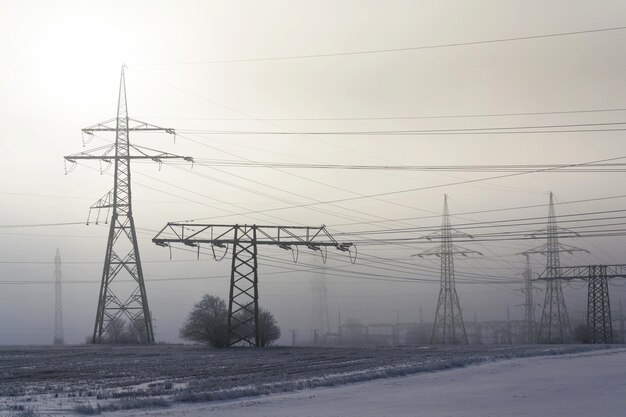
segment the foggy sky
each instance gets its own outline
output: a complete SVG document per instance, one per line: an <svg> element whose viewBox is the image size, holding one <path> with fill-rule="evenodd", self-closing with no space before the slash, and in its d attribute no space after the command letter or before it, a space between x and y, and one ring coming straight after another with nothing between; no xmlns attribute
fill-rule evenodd
<svg viewBox="0 0 626 417"><path fill-rule="evenodd" d="M626 7L623 1L419 1L111 2L103 3L0 0L0 225L0 281L24 281L20 284L0 283L0 344L51 343L53 332L53 260L58 247L63 261L65 338L68 343L81 343L92 330L108 228L104 225L8 228L4 226L86 221L89 207L112 188L112 169L101 175L98 162L84 164L64 176L63 156L109 143L115 137L102 135L83 147L80 129L115 116L120 66L126 63L129 117L180 130L306 131L436 129L621 122L626 112L397 120L258 120L265 119L434 116L569 111L626 107L626 30L414 51L303 59L221 63L202 62L414 47L616 27L622 25ZM178 330L192 305L206 292L226 296L230 264L174 250L171 263L168 250L154 246L149 240L167 221L202 218L207 222L312 225L326 224L337 235L374 229L439 226L441 213L444 193L449 195L453 223L545 216L548 208L458 216L454 213L547 203L550 190L560 202L624 194L622 173L542 173L306 208L293 208L261 214L242 213L443 184L492 175L488 173L434 173L395 171L274 170L266 168L211 168L138 163L133 165L133 205L157 341L178 342ZM130 135L133 143L202 160L214 159L378 165L555 164L580 163L626 155L622 131L555 134L406 136L220 135L185 134L176 138L160 134ZM433 282L403 283L327 276L331 325L336 327L340 303L342 321L350 317L369 323L416 321L420 305L427 321L432 321L438 289L438 259L414 261L409 256L433 246L427 242L407 245L363 245L358 253L419 265L414 275ZM514 319L521 319L523 258L514 254L543 242L463 243L485 255L482 259L458 260L456 272L499 276L508 283L456 285L466 319L503 319L509 303ZM298 329L303 340L310 336L310 273L284 273L292 254L276 248L260 249L260 303L275 313L287 344L289 330ZM623 263L623 238L589 239L566 242L592 251L590 255L562 256L561 264ZM557 206L557 214L622 209L623 198L597 202ZM585 307L585 291L578 282L565 288L570 316L578 318ZM334 253L326 268L393 275L394 271L372 271L366 259L352 266ZM611 293L614 303L624 296L624 290L614 285ZM302 263L316 263L315 256L301 252ZM534 257L534 271L541 271L545 258ZM211 277L173 281L167 278ZM380 224L379 220L408 219Z"/></svg>

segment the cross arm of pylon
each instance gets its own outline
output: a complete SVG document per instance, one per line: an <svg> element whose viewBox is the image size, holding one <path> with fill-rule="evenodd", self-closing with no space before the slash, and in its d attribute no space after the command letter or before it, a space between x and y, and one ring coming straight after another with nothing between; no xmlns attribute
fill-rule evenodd
<svg viewBox="0 0 626 417"><path fill-rule="evenodd" d="M459 231L455 229L451 229L448 236L452 239L458 238L467 239L473 239L472 235ZM419 238L424 239L431 241L436 241L444 239L444 234L440 231L436 231L432 233Z"/></svg>
<svg viewBox="0 0 626 417"><path fill-rule="evenodd" d="M582 236L578 232L558 226L555 228L560 232L558 237L576 238ZM544 228L544 229L539 230L529 234L527 236L533 239L544 239L548 237L549 233L548 229Z"/></svg>
<svg viewBox="0 0 626 417"><path fill-rule="evenodd" d="M475 250L468 249L457 245L455 245L452 250L452 253L457 254L459 254L463 256L474 255L482 256L484 255L480 252Z"/></svg>
<svg viewBox="0 0 626 417"><path fill-rule="evenodd" d="M202 243L213 244L217 246L237 243L244 240L249 241L248 234L241 239L235 236L236 229L249 228L256 229L256 245L275 245L289 250L291 246L306 246L316 251L321 247L334 247L342 251L348 251L354 243L339 242L328 232L325 226L316 227L302 226L272 226L250 225L225 225L209 224L169 223L151 240L156 244L162 246L177 242L192 246Z"/></svg>
<svg viewBox="0 0 626 417"><path fill-rule="evenodd" d="M175 130L172 128L166 128L154 125L144 122L129 118L128 120L129 122L128 131L163 131L170 134L175 134ZM118 127L117 126L117 118L114 118L98 123L82 129L83 133L92 134L96 132L116 131Z"/></svg>
<svg viewBox="0 0 626 417"><path fill-rule="evenodd" d="M616 264L614 265L596 265L547 268L539 274L537 279L542 280L546 280L557 279L561 280L588 279L596 278L601 273L603 278L626 278L626 264Z"/></svg>
<svg viewBox="0 0 626 417"><path fill-rule="evenodd" d="M138 159L145 158L154 160L158 162L163 159L183 159L189 162L193 162L193 158L188 156L181 156L164 152L149 148L135 145L130 145L130 148L135 150L141 155L137 156L130 156L131 160L133 158ZM153 151L153 154L148 153Z"/></svg>
<svg viewBox="0 0 626 417"><path fill-rule="evenodd" d="M465 248L459 246L455 246L447 252L441 247L443 246L438 246L438 247L431 249L412 255L410 257L417 257L422 258L431 256L435 256L439 257L445 253L450 253L452 254L466 256L471 255L475 255L482 256L483 254L478 251Z"/></svg>
<svg viewBox="0 0 626 417"><path fill-rule="evenodd" d="M589 254L590 252L585 249L563 244L558 244L558 248L555 252L561 253L565 252L571 254L574 252L583 252ZM521 253L523 256L534 254L540 254L545 256L548 253L547 244L545 244L538 247L527 250Z"/></svg>
<svg viewBox="0 0 626 417"><path fill-rule="evenodd" d="M109 160L114 158L115 146L113 145L105 145L96 148L80 152L75 154L69 155L64 157L65 160L71 162L75 162L76 160L95 159ZM100 155L96 155L97 152Z"/></svg>
<svg viewBox="0 0 626 417"><path fill-rule="evenodd" d="M418 257L421 258L432 256L435 256L440 257L443 252L441 248L441 246L439 246L439 247L423 251L419 253L411 255L412 258Z"/></svg>
<svg viewBox="0 0 626 417"><path fill-rule="evenodd" d="M133 160L140 159L150 159L156 162L160 162L164 159L181 159L193 163L193 158L189 156L182 156L134 145L128 146L137 153L133 155L119 156L114 156L114 145L107 145L67 156L63 157L66 161L74 163L78 160L103 160L108 162L117 158L122 159L129 159Z"/></svg>
<svg viewBox="0 0 626 417"><path fill-rule="evenodd" d="M559 244L558 247L558 251L561 252L565 252L569 254L571 254L574 252L583 252L587 254L591 253L587 250L582 248L575 247L570 245L563 244Z"/></svg>

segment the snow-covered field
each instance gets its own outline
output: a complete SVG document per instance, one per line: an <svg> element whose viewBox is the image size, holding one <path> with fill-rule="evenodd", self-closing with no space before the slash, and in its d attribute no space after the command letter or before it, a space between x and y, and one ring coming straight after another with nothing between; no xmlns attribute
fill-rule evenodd
<svg viewBox="0 0 626 417"><path fill-rule="evenodd" d="M591 416L612 417L626 416L626 349L550 357L515 359L425 374L378 380L338 387L317 389L253 399L240 400L212 405L178 406L166 411L114 413L115 417L184 415L188 417L210 416L215 417L313 417L374 417L386 416L403 417L587 417Z"/></svg>
<svg viewBox="0 0 626 417"><path fill-rule="evenodd" d="M600 346L486 346L363 348L289 348L213 350L202 347L156 345L140 347L118 346L34 347L0 347L0 416L93 414L99 412L116 416L165 415L223 415L277 416L385 415L438 416L562 415L552 411L559 403L570 399L595 403L591 391L606 397L610 393L625 392L626 349L609 350ZM533 414L543 403L548 411ZM596 415L625 415L610 412ZM604 392L603 381L611 386ZM510 358L526 358L494 363ZM622 394L610 404L621 401Z"/></svg>

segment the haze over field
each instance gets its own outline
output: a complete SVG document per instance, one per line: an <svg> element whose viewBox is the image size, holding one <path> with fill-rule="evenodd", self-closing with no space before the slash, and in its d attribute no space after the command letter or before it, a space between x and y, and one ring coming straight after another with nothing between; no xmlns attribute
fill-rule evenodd
<svg viewBox="0 0 626 417"><path fill-rule="evenodd" d="M195 252L157 248L150 240L168 221L196 219L214 224L325 225L340 242L356 242L359 257L353 266L347 254L332 250L325 268L331 331L349 319L367 323L418 322L420 306L426 323L433 320L439 287L439 258L410 258L437 244L421 238L440 227L444 193L448 194L452 222L476 238L459 244L482 253L482 258L456 258L457 290L466 320L505 320L508 304L513 319L523 319L522 276L525 259L517 254L545 242L526 235L545 226L549 191L554 192L559 223L583 236L561 241L592 252L561 255L561 265L624 262L624 181L626 106L626 31L623 27L626 5L623 1L529 1L417 2L411 1L221 2L217 1L53 2L0 0L0 317L0 344L43 344L52 342L54 301L53 268L56 248L62 253L65 343L81 343L92 332L108 229L104 223L85 225L89 207L112 188L112 168L98 161L64 165L63 156L110 144L115 137L100 133L83 146L82 128L115 117L120 67L125 63L129 117L177 130L176 140L165 134L131 134L131 143L195 158L193 169L188 162L133 163L133 208L157 342L180 342L178 331L192 305L205 293L227 297L231 261L214 262L209 246L197 261ZM320 256L302 249L294 266L291 252L265 246L259 251L260 303L275 314L287 345L295 328L302 342L312 339L311 269L322 266ZM576 281L564 287L571 318L579 321L587 305L584 284ZM626 295L622 281L610 284L613 307ZM545 257L532 257L535 273L544 269Z"/></svg>

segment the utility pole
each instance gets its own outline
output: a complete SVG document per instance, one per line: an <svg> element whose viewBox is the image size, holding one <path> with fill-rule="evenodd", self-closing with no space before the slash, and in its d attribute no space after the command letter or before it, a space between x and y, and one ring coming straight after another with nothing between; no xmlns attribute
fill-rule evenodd
<svg viewBox="0 0 626 417"><path fill-rule="evenodd" d="M54 334L53 345L63 345L64 343L63 321L62 308L62 287L61 280L62 282L61 259L59 250L57 248L55 258L55 268L54 272L55 288L55 311Z"/></svg>
<svg viewBox="0 0 626 417"><path fill-rule="evenodd" d="M175 134L174 130L152 125L129 118L127 106L124 66L122 66L120 80L117 113L116 118L82 129L82 133L93 136L97 132L115 132L115 144L64 157L66 161L73 163L80 160L99 160L114 164L114 188L89 209L98 210L97 223L102 209L106 209L107 213L112 212L95 321L92 338L92 343L99 343L113 337L112 329L127 320L138 336L138 342L151 343L155 341L139 251L132 209L131 186L131 160L151 160L161 163L166 159L183 159L193 162L191 158L164 153L131 144L129 138L131 131L136 132L148 131ZM113 281L121 275L127 275L135 285L131 290L118 286L116 292Z"/></svg>
<svg viewBox="0 0 626 417"><path fill-rule="evenodd" d="M442 243L437 247L412 256L418 257L435 256L440 257L441 261L440 289L431 339L431 343L454 344L460 343L467 344L468 340L457 293L455 288L454 255L459 254L465 256L469 254L482 254L478 252L460 247L453 244L453 238L471 238L470 235L452 229L448 208L448 197L444 194L444 207L441 231L424 237L429 240L438 240Z"/></svg>
<svg viewBox="0 0 626 417"><path fill-rule="evenodd" d="M353 247L353 243L338 243L324 227L290 226L224 225L188 223L168 223L151 241L160 246L168 246L172 243L182 243L188 246L197 247L199 255L201 243L225 248L232 247L232 258L229 303L228 328L229 334L229 346L240 344L259 347L259 310L257 245L273 245L296 253L297 247L303 246L321 253L324 260L327 259L327 247L333 247L344 252L350 252Z"/></svg>
<svg viewBox="0 0 626 417"><path fill-rule="evenodd" d="M564 230L570 234L576 235L577 233L558 228L555 214L553 193L550 192L549 212L547 229L530 235L535 238L542 236L546 236L547 241L545 245L524 252L523 255L536 254L542 254L546 256L546 273L547 273L545 297L539 329L538 336L539 343L564 343L567 336L571 331L571 326L562 289L562 282L556 278L556 272L560 266L560 252L572 253L578 251L589 252L583 249L559 243L559 230Z"/></svg>

